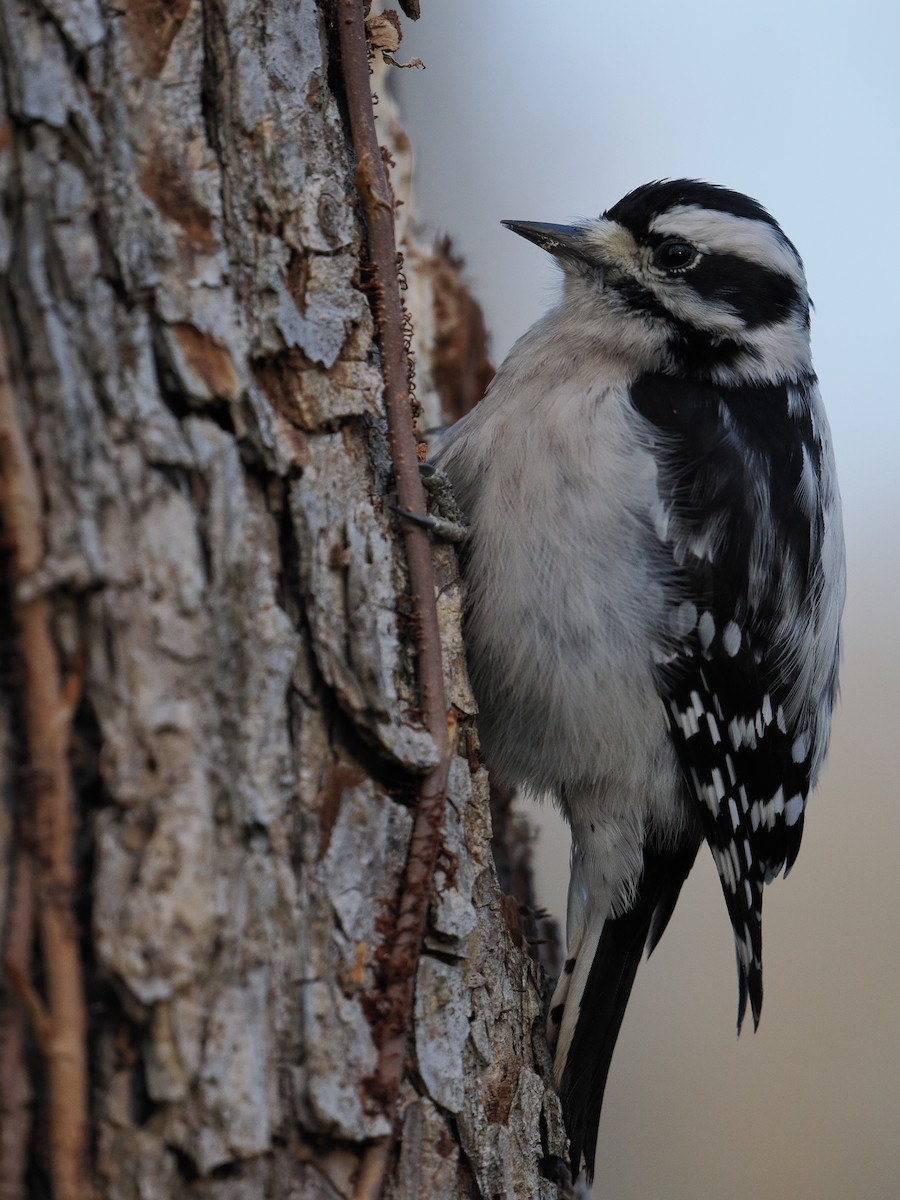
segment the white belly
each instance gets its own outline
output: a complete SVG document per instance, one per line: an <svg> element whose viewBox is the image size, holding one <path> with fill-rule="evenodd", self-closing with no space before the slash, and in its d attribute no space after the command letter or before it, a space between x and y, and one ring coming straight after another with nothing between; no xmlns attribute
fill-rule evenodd
<svg viewBox="0 0 900 1200"><path fill-rule="evenodd" d="M654 678L653 646L673 599L664 586L660 549L653 536L650 513L656 497L656 467L630 412L626 421L627 384L578 380L575 366L553 389L532 395L520 379L499 382L438 456L472 525L466 576L469 614L465 633L473 685L481 710L479 730L487 757L505 781L562 796L574 825L580 824L579 797L589 797L592 813L600 801L610 817L643 818L670 809L678 792L676 764Z"/></svg>

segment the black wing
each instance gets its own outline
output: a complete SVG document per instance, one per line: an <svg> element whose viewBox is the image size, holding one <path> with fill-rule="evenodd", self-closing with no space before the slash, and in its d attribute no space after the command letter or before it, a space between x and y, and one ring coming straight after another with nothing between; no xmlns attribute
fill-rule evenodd
<svg viewBox="0 0 900 1200"><path fill-rule="evenodd" d="M828 725L821 729L820 698L801 694L815 675L809 660L819 600L824 521L819 482L823 448L809 401L814 379L799 385L726 387L648 375L632 386L633 404L648 422L647 431L659 468L655 531L681 577L681 591L671 613L671 642L661 654L660 688L676 750L718 870L736 942L739 984L739 1029L749 1000L755 1025L762 1005L761 914L763 884L793 863L799 850L806 799ZM835 686L833 668L827 698L828 713Z"/></svg>

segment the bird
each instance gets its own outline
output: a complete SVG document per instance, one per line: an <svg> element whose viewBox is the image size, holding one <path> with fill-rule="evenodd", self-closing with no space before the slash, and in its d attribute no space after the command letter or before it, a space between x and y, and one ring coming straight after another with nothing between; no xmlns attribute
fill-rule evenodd
<svg viewBox="0 0 900 1200"><path fill-rule="evenodd" d="M658 944L703 842L711 850L734 935L738 980L738 1033L749 1005L755 1029L763 1001L761 915L764 885L792 867L800 847L806 803L825 759L837 690L845 575L841 508L830 432L810 354L810 299L802 259L780 226L759 202L737 191L691 179L661 180L636 188L597 218L562 224L509 220L502 224L551 255L562 270L561 300L516 342L478 405L442 435L431 467L449 486L467 527L459 558L465 590L463 630L481 745L494 777L504 785L555 799L572 831L566 961L549 1008L548 1032L568 1135L572 1170L593 1177L600 1114L611 1058L640 960Z"/></svg>

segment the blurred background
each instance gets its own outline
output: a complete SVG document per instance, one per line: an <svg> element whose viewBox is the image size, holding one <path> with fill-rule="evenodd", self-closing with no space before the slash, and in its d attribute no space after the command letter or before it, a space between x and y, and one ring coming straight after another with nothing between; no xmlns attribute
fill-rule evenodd
<svg viewBox="0 0 900 1200"><path fill-rule="evenodd" d="M415 150L418 217L436 233L448 233L466 259L468 279L486 314L495 363L556 297L557 277L547 256L500 227L501 218L562 222L603 211L633 187L658 177L697 177L750 193L767 206L802 252L817 308L813 328L815 360L832 423L845 504L849 576L842 693L826 775L808 811L803 849L791 877L767 889L765 931L766 1003L760 1030L735 1039L736 989L732 936L710 856L702 853L661 947L640 971L611 1071L600 1137L595 1194L605 1200L896 1200L900 1195L900 770L900 405L898 401L900 242L897 212L900 195L900 7L894 2L831 3L826 0L732 5L710 2L606 4L591 0L422 0L422 20L407 22L399 60L420 55L428 69L393 72ZM563 917L569 836L553 812L536 808L539 901Z"/></svg>

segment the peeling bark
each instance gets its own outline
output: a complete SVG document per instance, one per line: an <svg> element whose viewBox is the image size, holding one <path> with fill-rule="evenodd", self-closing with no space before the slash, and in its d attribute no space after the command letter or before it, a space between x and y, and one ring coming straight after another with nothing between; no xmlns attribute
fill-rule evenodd
<svg viewBox="0 0 900 1200"><path fill-rule="evenodd" d="M542 1038L538 970L514 938L493 865L486 774L478 764L459 628L460 586L452 550L434 550L446 693L461 737L449 773L442 844L416 986L415 1021L396 1113L376 1085L387 938L404 882L417 781L435 765L435 744L421 722L407 567L398 523L353 156L328 10L310 1L125 0L110 9L88 0L0 0L0 331L8 356L0 469L9 483L11 422L34 480L41 550L27 558L12 502L0 505L0 934L6 970L0 994L0 1198L350 1198L367 1145L396 1131L384 1194L393 1197L561 1197L564 1138ZM88 1029L70 1025L90 1078L57 1084L46 1040L61 1033L52 984L64 959L40 932L60 911L62 883L75 966L66 979L83 982ZM450 292L423 256L407 255L422 380L444 378L437 335ZM72 827L50 853L33 833L40 734L50 733L70 795ZM90 1124L75 1172L60 1169L52 1139L80 1103ZM22 630L41 611L58 678L29 662Z"/></svg>

